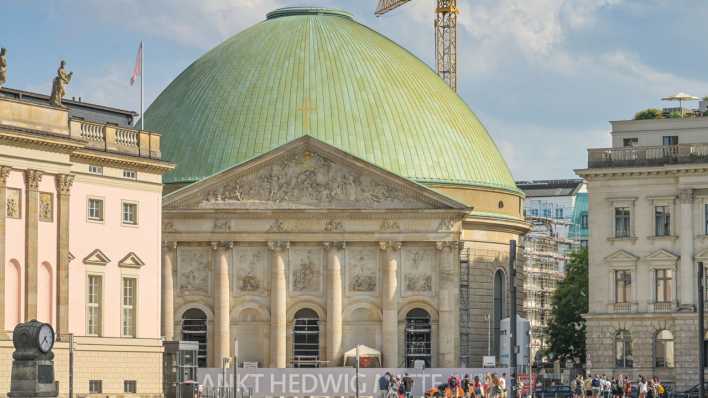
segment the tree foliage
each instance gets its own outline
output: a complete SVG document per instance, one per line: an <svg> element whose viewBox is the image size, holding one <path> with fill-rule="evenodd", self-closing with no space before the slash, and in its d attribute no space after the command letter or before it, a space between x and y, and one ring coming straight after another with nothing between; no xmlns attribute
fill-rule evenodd
<svg viewBox="0 0 708 398"><path fill-rule="evenodd" d="M634 118L635 120L656 119L661 118L662 114L660 110L654 108L650 108L636 113Z"/></svg>
<svg viewBox="0 0 708 398"><path fill-rule="evenodd" d="M582 315L588 312L588 252L586 248L572 254L566 266L566 279L560 282L557 289L552 297L552 314L548 329L549 341L549 347L546 354L562 361L579 359L581 363L585 363L586 357L586 349L585 345L586 329L585 321Z"/></svg>

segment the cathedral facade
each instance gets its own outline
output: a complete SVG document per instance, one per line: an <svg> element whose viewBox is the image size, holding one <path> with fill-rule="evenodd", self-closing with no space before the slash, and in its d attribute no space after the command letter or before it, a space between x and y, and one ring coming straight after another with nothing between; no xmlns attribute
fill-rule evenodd
<svg viewBox="0 0 708 398"><path fill-rule="evenodd" d="M388 39L358 23L346 12L317 8L286 8L269 13L266 20L232 37L193 63L155 100L146 113L146 128L162 133L163 155L178 165L165 178L167 195L163 199L163 333L166 339L199 341L201 366L218 367L238 349L238 364L266 367L343 366L347 352L360 344L380 353L382 367L412 367L419 361L427 367L482 366L482 355L499 355L498 327L510 311L508 262L509 242L529 230L521 215L523 198L493 140L471 110L428 66Z"/></svg>

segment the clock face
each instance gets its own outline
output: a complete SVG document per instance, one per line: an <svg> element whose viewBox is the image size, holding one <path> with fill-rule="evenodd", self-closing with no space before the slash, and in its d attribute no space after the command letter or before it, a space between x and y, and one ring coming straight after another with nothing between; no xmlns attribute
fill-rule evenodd
<svg viewBox="0 0 708 398"><path fill-rule="evenodd" d="M44 323L40 328L38 335L39 350L45 353L49 351L52 347L54 342L54 332L50 325Z"/></svg>

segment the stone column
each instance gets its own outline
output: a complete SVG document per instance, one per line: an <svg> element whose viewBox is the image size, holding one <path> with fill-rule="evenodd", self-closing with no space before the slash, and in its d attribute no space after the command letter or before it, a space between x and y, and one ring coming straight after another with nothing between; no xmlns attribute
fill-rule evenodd
<svg viewBox="0 0 708 398"><path fill-rule="evenodd" d="M166 340L170 341L174 340L174 267L176 255L177 242L163 242L162 284L162 334Z"/></svg>
<svg viewBox="0 0 708 398"><path fill-rule="evenodd" d="M680 230L679 235L681 252L680 257L679 276L680 280L679 291L679 301L680 307L691 307L695 304L694 299L694 239L693 216L693 191L690 189L683 189L679 192L680 214Z"/></svg>
<svg viewBox="0 0 708 398"><path fill-rule="evenodd" d="M74 176L69 174L57 174L55 178L57 197L57 267L56 312L57 332L60 337L70 333L69 324L69 253L70 231L69 227L70 219L70 192L74 180Z"/></svg>
<svg viewBox="0 0 708 398"><path fill-rule="evenodd" d="M289 242L279 241L271 241L267 243L272 252L271 273L271 306L270 310L271 324L271 342L270 344L271 356L270 368L285 368L287 364L287 296L286 273L285 267L287 251L289 248Z"/></svg>
<svg viewBox="0 0 708 398"><path fill-rule="evenodd" d="M215 330L214 337L215 337L214 364L217 368L222 366L222 358L231 357L230 348L230 294L229 271L229 258L232 254L233 242L213 242L212 247L215 253L214 264L214 276L215 280L214 287Z"/></svg>
<svg viewBox="0 0 708 398"><path fill-rule="evenodd" d="M0 330L4 330L5 326L5 307L4 303L5 291L5 274L6 260L5 256L6 246L6 200L6 183L12 167L6 166L0 166L0 246L0 295L3 299L3 305L0 305Z"/></svg>
<svg viewBox="0 0 708 398"><path fill-rule="evenodd" d="M26 224L25 229L25 303L24 320L37 319L37 307L38 303L37 296L38 244L38 202L39 196L38 189L43 173L38 170L26 169L24 175L26 191L25 194L26 198L25 215Z"/></svg>
<svg viewBox="0 0 708 398"><path fill-rule="evenodd" d="M345 242L325 242L325 246L327 253L327 295L326 299L327 321L326 340L327 354L326 358L329 362L329 366L334 367L341 366L342 360L342 319L343 315L342 298L341 252L345 247Z"/></svg>
<svg viewBox="0 0 708 398"><path fill-rule="evenodd" d="M401 249L401 242L379 242L380 248L384 253L383 278L382 312L383 318L382 322L383 352L384 367L389 368L394 368L398 367L399 358L398 351L398 281L397 274L398 262L396 254Z"/></svg>
<svg viewBox="0 0 708 398"><path fill-rule="evenodd" d="M458 307L459 286L455 264L457 254L457 242L448 242L437 242L436 247L439 251L439 294L438 311L439 315L438 330L438 367L445 368L452 368L456 366L455 344L456 334L459 329L456 320L456 314Z"/></svg>

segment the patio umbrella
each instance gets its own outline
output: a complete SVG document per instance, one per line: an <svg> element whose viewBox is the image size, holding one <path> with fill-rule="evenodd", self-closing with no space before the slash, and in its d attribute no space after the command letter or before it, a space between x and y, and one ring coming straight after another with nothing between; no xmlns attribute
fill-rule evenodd
<svg viewBox="0 0 708 398"><path fill-rule="evenodd" d="M682 106L682 102L685 101L699 100L700 98L681 92L680 92L670 96L662 98L662 100L669 101L679 101L680 105L680 108L683 109Z"/></svg>

